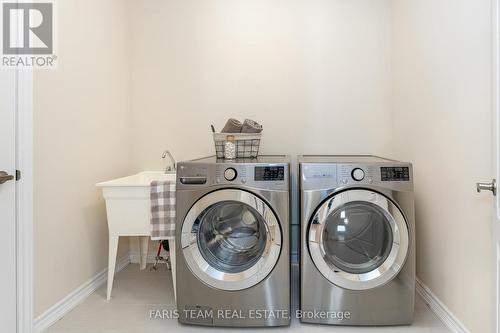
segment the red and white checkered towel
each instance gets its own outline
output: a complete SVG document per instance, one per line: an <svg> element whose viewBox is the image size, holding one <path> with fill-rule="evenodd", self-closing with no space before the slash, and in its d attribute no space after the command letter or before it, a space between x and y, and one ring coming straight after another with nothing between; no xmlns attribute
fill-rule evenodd
<svg viewBox="0 0 500 333"><path fill-rule="evenodd" d="M175 182L169 181L153 181L151 184L150 201L151 199L151 239L154 240L175 239L175 221L176 199L175 195L176 191L176 186Z"/></svg>

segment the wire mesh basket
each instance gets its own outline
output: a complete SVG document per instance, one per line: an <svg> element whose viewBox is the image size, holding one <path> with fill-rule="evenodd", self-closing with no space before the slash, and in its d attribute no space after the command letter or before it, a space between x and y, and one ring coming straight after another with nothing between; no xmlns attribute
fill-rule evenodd
<svg viewBox="0 0 500 333"><path fill-rule="evenodd" d="M227 141L227 136L233 136L235 141L236 149L236 158L256 158L258 155L260 144L261 137L262 133L213 133L216 153L217 158L224 158L224 146Z"/></svg>

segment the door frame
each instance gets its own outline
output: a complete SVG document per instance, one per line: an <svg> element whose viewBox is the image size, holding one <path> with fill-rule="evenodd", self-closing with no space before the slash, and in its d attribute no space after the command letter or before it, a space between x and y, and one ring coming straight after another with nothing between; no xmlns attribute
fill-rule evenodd
<svg viewBox="0 0 500 333"><path fill-rule="evenodd" d="M491 97L492 107L491 112L493 140L492 149L493 174L495 179L500 173L500 154L497 152L500 147L500 127L498 123L500 120L500 94L498 90L500 87L500 22L500 0L492 0L491 5L492 18L491 19L491 50L492 54L491 63L492 67L491 86ZM492 302L492 313L493 326L497 333L500 329L500 249L498 246L500 231L500 226L498 222L500 219L500 199L496 195L492 217L492 240L493 260L492 265L494 277L492 280L494 294Z"/></svg>
<svg viewBox="0 0 500 333"><path fill-rule="evenodd" d="M17 111L16 118L16 169L21 171L21 177L16 183L16 213L17 235L17 323L18 333L32 333L34 328L34 296L34 285L33 272L34 268L33 219L33 73L33 69L18 68L15 82Z"/></svg>
<svg viewBox="0 0 500 333"><path fill-rule="evenodd" d="M491 6L492 16L491 28L492 40L492 57L491 61L492 69L492 134L493 132L492 157L494 178L500 174L500 155L497 148L500 148L500 127L498 123L500 120L500 95L498 91L500 88L500 34L499 30L500 26L500 0L492 0ZM492 242L493 258L492 267L495 278L492 279L494 293L492 311L493 327L497 333L500 329L500 249L497 244L500 233L500 227L498 222L500 219L500 200L497 195L494 200L494 211L492 215Z"/></svg>
<svg viewBox="0 0 500 333"><path fill-rule="evenodd" d="M33 98L33 69L29 67L15 67L16 74L12 81L12 85L15 89L15 124L15 159L16 171L15 192L16 254L16 291L17 333L32 333L34 329L34 266L33 201L33 135L34 131L33 112L34 107ZM18 180L17 170L21 171ZM14 38L20 38L19 34Z"/></svg>

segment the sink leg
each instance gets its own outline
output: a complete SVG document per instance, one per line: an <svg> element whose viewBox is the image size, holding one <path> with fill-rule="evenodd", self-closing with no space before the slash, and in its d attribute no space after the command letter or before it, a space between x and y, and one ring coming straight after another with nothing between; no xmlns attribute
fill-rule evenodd
<svg viewBox="0 0 500 333"><path fill-rule="evenodd" d="M111 293L112 289L114 276L115 272L116 259L118 247L119 236L110 236L109 239L109 246L108 269L107 292L107 300L109 301L111 297Z"/></svg>
<svg viewBox="0 0 500 333"><path fill-rule="evenodd" d="M176 301L176 254L175 239L171 239L169 240L168 241L169 245L170 253L169 252L170 258L171 267L173 286L174 294L174 298Z"/></svg>
<svg viewBox="0 0 500 333"><path fill-rule="evenodd" d="M140 237L140 269L143 270L146 268L147 262L148 250L149 242L149 238L151 237L146 236L144 237Z"/></svg>

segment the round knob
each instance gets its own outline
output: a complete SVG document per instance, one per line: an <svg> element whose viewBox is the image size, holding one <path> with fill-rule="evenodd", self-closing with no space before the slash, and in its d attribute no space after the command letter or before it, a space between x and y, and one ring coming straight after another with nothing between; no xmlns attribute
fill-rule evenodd
<svg viewBox="0 0 500 333"><path fill-rule="evenodd" d="M235 180L237 176L237 172L236 169L232 168L227 168L224 173L224 177L227 181L231 181Z"/></svg>
<svg viewBox="0 0 500 333"><path fill-rule="evenodd" d="M352 172L352 178L357 181L361 181L363 180L365 176L365 172L360 168L355 168Z"/></svg>

